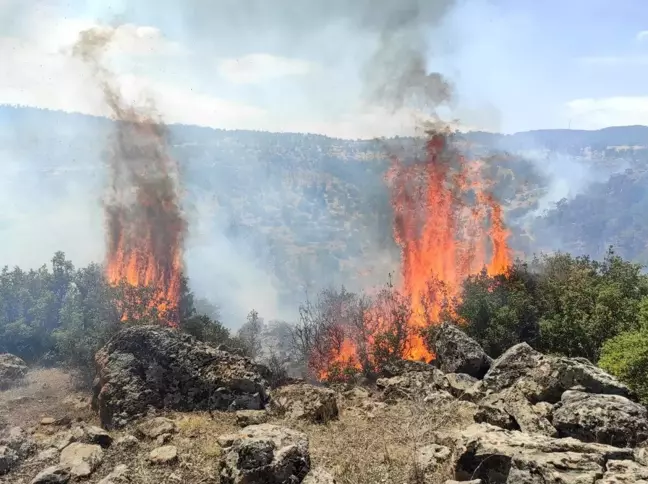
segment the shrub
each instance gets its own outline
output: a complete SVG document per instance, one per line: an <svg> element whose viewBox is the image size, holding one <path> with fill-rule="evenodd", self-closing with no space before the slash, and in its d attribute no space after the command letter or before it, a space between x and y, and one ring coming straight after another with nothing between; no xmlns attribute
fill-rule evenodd
<svg viewBox="0 0 648 484"><path fill-rule="evenodd" d="M645 328L641 330L623 333L605 342L602 349L599 366L624 382L637 394L644 404L648 404L648 332Z"/></svg>

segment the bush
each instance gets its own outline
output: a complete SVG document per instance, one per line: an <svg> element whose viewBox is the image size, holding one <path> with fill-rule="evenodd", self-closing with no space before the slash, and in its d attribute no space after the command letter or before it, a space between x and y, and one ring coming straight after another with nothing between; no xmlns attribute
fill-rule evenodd
<svg viewBox="0 0 648 484"><path fill-rule="evenodd" d="M199 340L210 344L216 346L223 344L226 345L231 345L231 339L229 330L219 321L213 320L209 317L205 315L194 315L189 318L180 322L180 330L192 335Z"/></svg>
<svg viewBox="0 0 648 484"><path fill-rule="evenodd" d="M623 333L605 342L602 349L599 366L624 382L636 393L644 404L648 404L648 330L643 330Z"/></svg>
<svg viewBox="0 0 648 484"><path fill-rule="evenodd" d="M455 310L451 314L457 324L461 324L466 332L482 344L489 355L495 357L514 344L524 341L540 351L574 357L585 357L596 363L604 342L624 332L638 330L642 320L648 320L648 302L644 299L648 293L648 279L641 271L641 266L623 260L610 250L604 261L594 261L586 257L574 257L568 254L545 255L535 259L529 264L517 261L505 275L488 276L485 272L467 279Z"/></svg>
<svg viewBox="0 0 648 484"><path fill-rule="evenodd" d="M603 261L594 261L587 257L573 257L568 254L558 254L542 258L537 265L539 296L539 303L542 313L540 325L541 334L539 350L574 357L584 357L596 362L599 358L601 348L605 341L623 332L637 330L639 326L639 317L640 302L648 293L647 277L641 273L641 266L623 260L610 250Z"/></svg>
<svg viewBox="0 0 648 484"><path fill-rule="evenodd" d="M464 284L460 302L454 311L449 311L449 317L462 327L466 333L478 341L490 356L496 357L512 346L523 341L537 347L540 334L540 315L538 287L538 280L525 263L518 262L512 266L507 274L491 277L484 271L467 279Z"/></svg>

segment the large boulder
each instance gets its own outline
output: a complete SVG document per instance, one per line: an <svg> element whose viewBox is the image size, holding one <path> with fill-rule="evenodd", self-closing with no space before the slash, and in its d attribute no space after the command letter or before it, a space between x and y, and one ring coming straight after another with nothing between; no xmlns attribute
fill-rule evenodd
<svg viewBox="0 0 648 484"><path fill-rule="evenodd" d="M466 481L477 478L492 484L548 483L579 484L593 484L610 469L613 468L612 461L634 461L633 451L596 443L585 443L572 438L557 439L542 435L532 435L516 431L508 431L485 424L474 424L460 433L438 434L437 441L454 449L454 466L456 478L460 481ZM605 482L635 482L633 481L610 481Z"/></svg>
<svg viewBox="0 0 648 484"><path fill-rule="evenodd" d="M218 441L223 450L221 461L220 482L224 484L276 484L301 483L310 470L310 459L308 438L305 433L269 424L262 424L247 427L234 434L226 435L219 437Z"/></svg>
<svg viewBox="0 0 648 484"><path fill-rule="evenodd" d="M550 356L541 354L525 343L521 343L510 348L493 362L492 366L481 382L482 390L493 393L514 386L532 402L548 401L554 403L559 401L563 393L568 390L577 389L590 393L609 394L629 396L630 392L628 388L615 378L583 358L571 358Z"/></svg>
<svg viewBox="0 0 648 484"><path fill-rule="evenodd" d="M492 360L484 351L481 345L467 335L454 324L444 323L438 329L434 339L434 349L438 366L445 373L464 373L476 378L482 378L490 368Z"/></svg>
<svg viewBox="0 0 648 484"><path fill-rule="evenodd" d="M474 418L477 423L487 423L511 430L520 430L526 433L537 433L557 438L558 433L549 420L531 404L521 392L513 387L487 396L480 402Z"/></svg>
<svg viewBox="0 0 648 484"><path fill-rule="evenodd" d="M107 428L121 427L130 421L145 415L150 407L172 409L178 411L260 409L265 407L268 370L246 358L213 348L188 335L169 328L154 326L141 326L124 329L109 341L95 356L98 376L95 382L93 405L99 412L102 424Z"/></svg>
<svg viewBox="0 0 648 484"><path fill-rule="evenodd" d="M588 393L630 396L630 390L622 383L587 360L582 358L571 358L550 356L544 355L537 366L531 369L529 373L517 382L516 386L531 400L536 402L541 401L558 402L565 391L574 389L581 390Z"/></svg>
<svg viewBox="0 0 648 484"><path fill-rule="evenodd" d="M103 461L103 452L101 447L97 445L78 443L72 443L63 450L60 456L60 465L71 470L70 472L73 477L81 478L90 476L99 466Z"/></svg>
<svg viewBox="0 0 648 484"><path fill-rule="evenodd" d="M382 398L387 401L394 401L404 399L418 401L428 401L433 400L441 394L446 397L452 398L449 392L450 387L443 373L435 367L430 370L422 371L413 371L389 378L379 378L376 383L378 389L382 391Z"/></svg>
<svg viewBox="0 0 648 484"><path fill-rule="evenodd" d="M561 401L553 410L553 423L562 436L572 437L589 442L599 442L617 446L635 446L646 441L648 437L648 413L645 407L622 396L613 395L590 394L577 391L566 391L563 396Z"/></svg>
<svg viewBox="0 0 648 484"><path fill-rule="evenodd" d="M315 423L325 423L338 417L337 395L335 391L329 389L308 384L297 384L281 387L272 391L270 405L271 413L284 416L293 419L306 420Z"/></svg>
<svg viewBox="0 0 648 484"><path fill-rule="evenodd" d="M0 389L5 389L18 383L26 376L28 368L26 363L20 358L14 355L7 353L0 353Z"/></svg>
<svg viewBox="0 0 648 484"><path fill-rule="evenodd" d="M538 365L541 360L543 355L532 348L526 343L520 343L510 348L493 361L489 370L484 377L482 382L482 386L489 391L496 392L513 385L517 380L526 375L530 370Z"/></svg>

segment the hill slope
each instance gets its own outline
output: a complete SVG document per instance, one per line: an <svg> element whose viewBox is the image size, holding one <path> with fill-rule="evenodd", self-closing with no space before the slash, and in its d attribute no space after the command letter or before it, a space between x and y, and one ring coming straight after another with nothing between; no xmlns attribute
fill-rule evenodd
<svg viewBox="0 0 648 484"><path fill-rule="evenodd" d="M170 145L182 168L185 207L191 228L187 248L189 273L197 293L215 299L239 319L253 301L262 314L282 315L308 292L332 283L356 287L379 284L397 267L398 253L392 241L392 211L382 178L389 164L386 148L411 152L417 141L410 139L351 141L316 135L214 130L200 127L175 125L170 127ZM23 108L0 107L0 160L2 164L0 232L4 259L0 264L40 265L60 248L80 264L103 257L103 219L100 201L105 178L101 155L110 147L111 122L82 115ZM604 210L584 201L592 189L604 200L599 183L608 183L609 176L629 168L636 175L648 158L648 127L634 126L591 131L547 130L508 135L469 133L462 137L469 151L481 155L504 150L508 155L498 158L492 167L514 236L513 245L524 252L583 244L583 250L593 249L602 240L595 224ZM644 257L636 240L646 239L638 214L630 221L618 217L605 229L605 239L627 247L629 257ZM625 188L612 193L615 213L632 197L639 197L646 178L633 176L633 196ZM562 202L561 217L552 209L555 201L580 194L570 202ZM582 229L564 229L571 217L580 221ZM551 243L553 230L561 231L560 245ZM536 217L545 209L551 210L545 217Z"/></svg>

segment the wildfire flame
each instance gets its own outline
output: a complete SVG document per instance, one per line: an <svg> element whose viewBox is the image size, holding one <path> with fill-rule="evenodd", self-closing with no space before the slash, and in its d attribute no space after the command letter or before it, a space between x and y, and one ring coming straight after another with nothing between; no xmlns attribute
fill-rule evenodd
<svg viewBox="0 0 648 484"><path fill-rule="evenodd" d="M148 312L155 311L157 317L172 326L177 325L181 291L183 260L183 245L186 223L182 215L175 180L176 163L167 155L164 127L146 118L131 122L120 122L112 157L112 185L110 195L105 206L107 225L108 247L106 259L106 273L109 284L117 285L123 282L133 288L152 288L153 294L145 301L140 301ZM123 307L122 320L144 316L130 313Z"/></svg>
<svg viewBox="0 0 648 484"><path fill-rule="evenodd" d="M181 293L183 261L183 244L187 226L179 202L179 171L176 161L168 154L167 131L150 99L147 107L135 108L125 101L116 78L103 64L103 56L112 41L115 30L109 27L97 27L81 32L72 52L91 68L115 123L115 132L108 149L109 187L104 203L107 233L106 277L110 285L123 287L128 291L120 308L122 320L137 319L150 315L171 326L177 326ZM147 289L145 300L144 292L139 289Z"/></svg>
<svg viewBox="0 0 648 484"><path fill-rule="evenodd" d="M489 275L504 274L511 261L507 232L503 219L502 208L490 190L490 183L482 179L482 164L478 161L467 161L451 144L446 133L430 133L425 146L425 157L409 164L395 158L386 178L390 189L394 216L394 238L401 251L401 279L398 291L410 305L407 340L400 355L403 359L429 361L435 357L425 346L420 330L439 321L446 303L459 300L462 282L468 277L485 269ZM351 339L345 339L344 343L332 353L330 363L339 365L350 364L352 368L359 368L357 344ZM318 373L322 380L329 376L329 368L324 368ZM367 344L372 344L370 335Z"/></svg>

